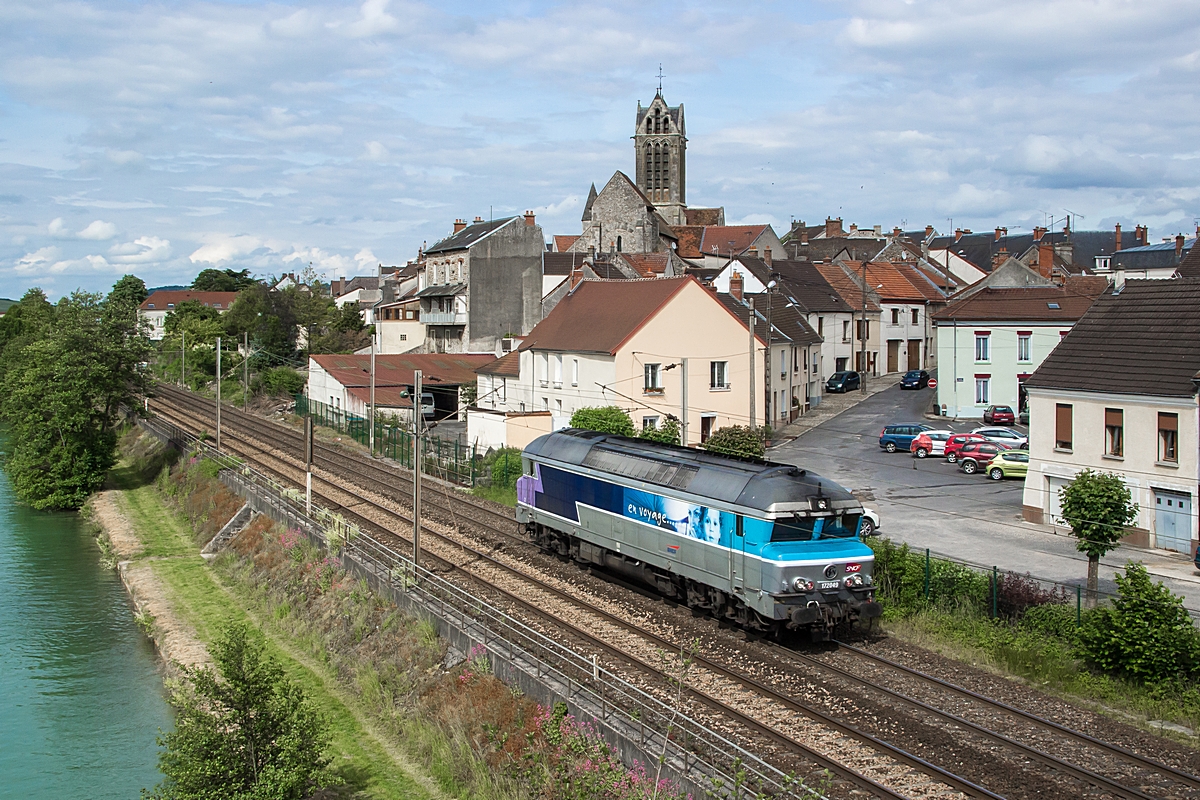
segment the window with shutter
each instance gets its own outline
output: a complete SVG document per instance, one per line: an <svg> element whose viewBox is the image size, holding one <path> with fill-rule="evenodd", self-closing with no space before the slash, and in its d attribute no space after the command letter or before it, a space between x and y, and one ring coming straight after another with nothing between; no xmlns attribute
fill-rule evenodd
<svg viewBox="0 0 1200 800"><path fill-rule="evenodd" d="M1105 454L1111 457L1123 457L1123 409L1105 409Z"/></svg>
<svg viewBox="0 0 1200 800"><path fill-rule="evenodd" d="M1178 456L1177 440L1178 434L1178 415L1174 413L1158 413L1158 436L1159 444L1158 461L1168 463L1178 463Z"/></svg>
<svg viewBox="0 0 1200 800"><path fill-rule="evenodd" d="M1056 425L1055 448L1068 451L1072 450L1073 407L1069 404L1056 404Z"/></svg>

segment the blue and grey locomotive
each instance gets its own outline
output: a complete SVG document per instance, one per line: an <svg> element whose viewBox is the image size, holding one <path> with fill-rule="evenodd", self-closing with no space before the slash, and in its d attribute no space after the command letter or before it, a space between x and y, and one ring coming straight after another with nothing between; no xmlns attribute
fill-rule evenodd
<svg viewBox="0 0 1200 800"><path fill-rule="evenodd" d="M653 586L661 593L758 631L809 630L815 638L825 638L836 624L879 616L871 574L874 554L858 537L863 507L846 489L794 466L731 457L584 430L568 429L541 436L523 451L523 473L517 484L517 519L540 547L587 564L594 564Z"/></svg>

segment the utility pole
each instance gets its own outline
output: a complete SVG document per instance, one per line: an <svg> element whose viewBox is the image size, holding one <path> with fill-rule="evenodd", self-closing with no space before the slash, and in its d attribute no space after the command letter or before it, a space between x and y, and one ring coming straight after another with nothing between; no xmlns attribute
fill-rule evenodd
<svg viewBox="0 0 1200 800"><path fill-rule="evenodd" d="M765 393L767 400L764 424L771 426L774 422L774 410L772 380L772 351L773 329L772 321L773 303L772 294L777 284L771 272L768 283L766 298L768 302L767 317L767 330L766 334L767 344L765 351Z"/></svg>
<svg viewBox="0 0 1200 800"><path fill-rule="evenodd" d="M369 449L372 456L375 454L375 424L376 410L375 397L376 375L376 353L375 334L373 331L371 341L370 364L370 402L369 425Z"/></svg>
<svg viewBox="0 0 1200 800"><path fill-rule="evenodd" d="M753 430L756 426L755 376L756 368L756 362L755 353L756 349L755 334L755 317L754 300L752 296L749 300L749 367L749 427Z"/></svg>
<svg viewBox="0 0 1200 800"><path fill-rule="evenodd" d="M221 345L222 339L219 335L216 340L217 344L216 357L216 448L220 452L221 444Z"/></svg>
<svg viewBox="0 0 1200 800"><path fill-rule="evenodd" d="M187 386L186 381L186 331L181 333L182 337L181 344L181 383L184 388Z"/></svg>
<svg viewBox="0 0 1200 800"><path fill-rule="evenodd" d="M416 567L419 562L420 551L421 495L422 461L421 430L423 426L422 389L422 370L414 370L414 391L412 401L413 415L414 419L413 454L413 545L414 579Z"/></svg>
<svg viewBox="0 0 1200 800"><path fill-rule="evenodd" d="M312 506L312 475L313 453L313 421L311 416L306 414L305 419L305 452L306 474L306 514L311 516Z"/></svg>
<svg viewBox="0 0 1200 800"><path fill-rule="evenodd" d="M684 356L681 360L681 442L684 447L688 447L688 415L689 411L688 406L688 358Z"/></svg>
<svg viewBox="0 0 1200 800"><path fill-rule="evenodd" d="M867 338L869 331L869 324L867 318L867 289L866 274L867 263L865 259L862 264L862 329L860 333L862 344L860 349L862 372L860 384L860 390L862 394L867 394Z"/></svg>
<svg viewBox="0 0 1200 800"><path fill-rule="evenodd" d="M243 333L243 343L244 391L243 404L244 410L248 409L248 399L249 395L248 386L248 361L250 352L248 346L248 332Z"/></svg>

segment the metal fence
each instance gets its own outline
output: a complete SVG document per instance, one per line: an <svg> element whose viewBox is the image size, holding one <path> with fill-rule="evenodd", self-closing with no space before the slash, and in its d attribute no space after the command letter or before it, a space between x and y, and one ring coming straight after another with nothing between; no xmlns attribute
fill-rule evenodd
<svg viewBox="0 0 1200 800"><path fill-rule="evenodd" d="M163 419L143 419L139 423L174 446L199 452L222 466L222 480L263 512L303 531L313 542L330 550L344 567L368 579L378 589L385 589L401 606L436 620L459 640L483 645L498 675L524 678L543 687L552 698L564 700L579 719L591 720L607 740L620 740L622 753L640 755L643 764L663 762L664 775L691 786L698 796L755 800L764 796L824 800L824 796L716 731L601 666L594 655L581 653L533 628L412 561L411 557L376 541L339 516L315 505L307 514L303 492L285 486Z"/></svg>
<svg viewBox="0 0 1200 800"><path fill-rule="evenodd" d="M461 485L474 487L478 476L480 455L476 446L469 446L455 439L448 439L427 433L422 435L423 467L424 473ZM311 416L316 424L332 429L349 436L364 446L371 446L370 421L363 417L298 394L295 398L297 416ZM396 418L377 414L375 421L374 453L390 459L409 469L413 466L413 434Z"/></svg>

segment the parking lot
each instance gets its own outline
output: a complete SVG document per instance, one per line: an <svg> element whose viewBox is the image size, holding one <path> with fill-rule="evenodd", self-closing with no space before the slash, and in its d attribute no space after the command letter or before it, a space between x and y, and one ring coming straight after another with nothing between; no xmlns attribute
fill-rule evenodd
<svg viewBox="0 0 1200 800"><path fill-rule="evenodd" d="M892 386L768 453L769 459L804 467L849 488L881 515L881 534L914 546L980 564L1075 584L1086 581L1086 558L1075 550L1075 541L1067 529L1024 522L1021 511L1024 482L1018 479L994 481L981 473L968 476L943 458L916 459L908 452L885 453L878 444L881 431L887 424L916 423L963 433L985 424L975 420L928 419L924 415L933 402L934 389L904 391ZM1165 553L1122 547L1102 559L1101 589L1115 590L1112 574L1130 559L1142 560L1177 592L1185 595L1187 606L1200 609L1200 580L1188 562ZM1015 424L1014 429L1026 434L1027 428Z"/></svg>

